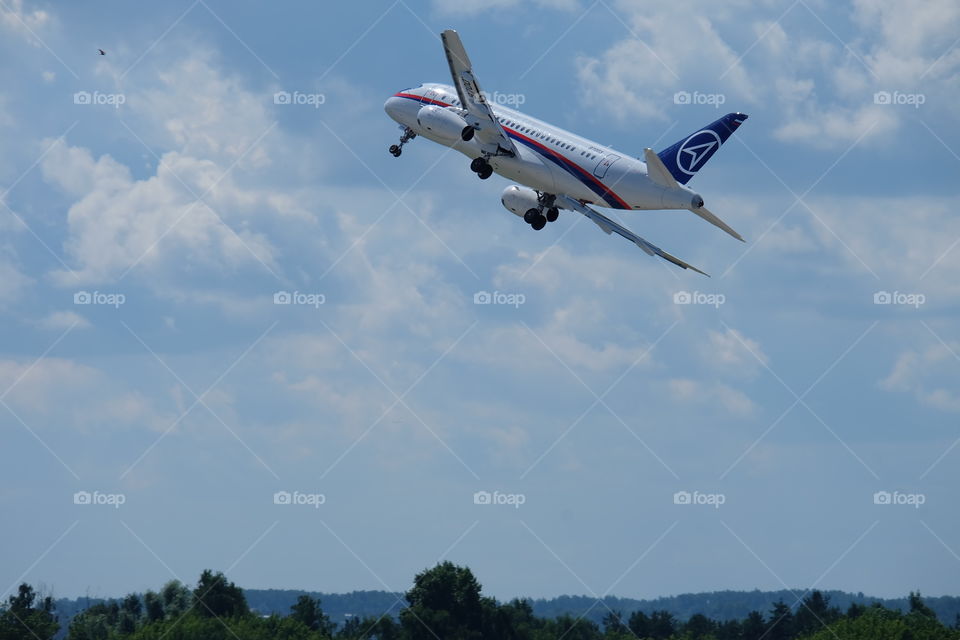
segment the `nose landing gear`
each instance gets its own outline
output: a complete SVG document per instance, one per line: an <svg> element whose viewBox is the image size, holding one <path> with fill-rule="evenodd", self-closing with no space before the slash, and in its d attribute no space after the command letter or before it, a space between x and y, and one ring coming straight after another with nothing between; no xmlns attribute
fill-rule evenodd
<svg viewBox="0 0 960 640"><path fill-rule="evenodd" d="M417 135L413 130L405 126L403 133L398 144L392 145L389 148L389 153L395 157L399 157L401 154L403 145L416 137Z"/></svg>

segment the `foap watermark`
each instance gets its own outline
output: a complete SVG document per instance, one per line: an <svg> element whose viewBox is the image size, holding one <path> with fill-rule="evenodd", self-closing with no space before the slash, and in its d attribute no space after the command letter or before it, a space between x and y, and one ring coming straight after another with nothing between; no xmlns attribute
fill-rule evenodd
<svg viewBox="0 0 960 640"><path fill-rule="evenodd" d="M690 491L681 490L673 494L673 503L677 505L688 505L711 506L717 509L727 501L724 493L705 493L698 491L688 492Z"/></svg>
<svg viewBox="0 0 960 640"><path fill-rule="evenodd" d="M105 292L95 291L91 292L85 291L76 291L73 296L74 305L102 305L111 306L118 308L125 303L126 299L124 294L115 292Z"/></svg>
<svg viewBox="0 0 960 640"><path fill-rule="evenodd" d="M126 502L126 498L125 494L119 493L105 493L98 491L88 492L90 491L78 491L73 494L73 503L77 505L87 505L112 506L117 509Z"/></svg>
<svg viewBox="0 0 960 640"><path fill-rule="evenodd" d="M73 103L79 105L107 105L112 106L117 109L126 102L125 94L119 93L105 93L98 91L89 92L87 91L80 91L73 94Z"/></svg>
<svg viewBox="0 0 960 640"><path fill-rule="evenodd" d="M273 494L273 503L277 505L288 505L311 506L317 509L326 502L325 494L319 493L308 493L297 491L290 492L288 491L279 491Z"/></svg>
<svg viewBox="0 0 960 640"><path fill-rule="evenodd" d="M502 305L513 306L517 308L525 303L526 299L525 295L521 293L509 293L497 291L492 292L484 291L479 291L473 294L473 302L477 305Z"/></svg>
<svg viewBox="0 0 960 640"><path fill-rule="evenodd" d="M290 292L286 291L276 291L273 296L274 305L294 305L311 306L318 308L325 303L325 295L321 293L309 293L297 291Z"/></svg>
<svg viewBox="0 0 960 640"><path fill-rule="evenodd" d="M274 104L279 105L283 105L312 106L318 109L321 105L325 104L326 99L324 93L312 93L297 91L290 92L286 91L279 91L274 93L273 100Z"/></svg>
<svg viewBox="0 0 960 640"><path fill-rule="evenodd" d="M874 104L881 105L899 105L912 106L917 109L926 102L926 96L922 93L909 93L897 91L879 91L874 93Z"/></svg>
<svg viewBox="0 0 960 640"><path fill-rule="evenodd" d="M719 93L702 93L698 91L691 92L685 91L679 91L674 94L673 100L676 105L706 105L713 106L717 109L726 102L725 94Z"/></svg>
<svg viewBox="0 0 960 640"><path fill-rule="evenodd" d="M517 509L526 502L526 498L525 494L517 493L505 493L498 491L490 492L481 490L473 493L473 502L477 505L510 505Z"/></svg>
<svg viewBox="0 0 960 640"><path fill-rule="evenodd" d="M878 491L873 494L873 503L876 505L887 505L912 506L917 509L926 502L926 496L922 493L906 493L898 491L888 492L890 491Z"/></svg>
<svg viewBox="0 0 960 640"><path fill-rule="evenodd" d="M916 309L925 304L926 298L924 294L920 293L908 293L896 291L892 292L884 291L878 291L873 294L873 301L875 305L895 305L912 306Z"/></svg>
<svg viewBox="0 0 960 640"><path fill-rule="evenodd" d="M483 94L486 102L506 106L522 106L526 101L525 94L519 93L503 93L496 91L491 93L484 91Z"/></svg>
<svg viewBox="0 0 960 640"><path fill-rule="evenodd" d="M724 294L710 293L705 293L697 291L692 292L684 291L679 291L673 294L673 298L674 304L681 305L708 305L717 308L725 303L726 299Z"/></svg>

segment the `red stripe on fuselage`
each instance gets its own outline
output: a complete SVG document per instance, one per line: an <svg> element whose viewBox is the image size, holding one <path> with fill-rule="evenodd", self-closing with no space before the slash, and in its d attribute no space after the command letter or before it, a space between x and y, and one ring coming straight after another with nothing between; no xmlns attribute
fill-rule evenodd
<svg viewBox="0 0 960 640"><path fill-rule="evenodd" d="M581 181L585 178L590 181L616 202L623 209L631 210L632 207L588 171L563 155L535 140L515 130L505 126L501 122L501 126L506 131L536 147L542 152L551 155L575 170L582 176ZM399 92L393 95L443 107L449 107L454 105L440 101L404 92Z"/></svg>

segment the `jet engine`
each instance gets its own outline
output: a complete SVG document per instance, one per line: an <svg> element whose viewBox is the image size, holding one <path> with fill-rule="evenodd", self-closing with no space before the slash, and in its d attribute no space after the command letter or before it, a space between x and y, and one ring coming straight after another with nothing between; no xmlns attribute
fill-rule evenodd
<svg viewBox="0 0 960 640"><path fill-rule="evenodd" d="M511 185L504 190L501 196L501 201L504 207L519 217L523 218L525 213L531 209L537 209L540 205L537 194L533 189L516 185Z"/></svg>
<svg viewBox="0 0 960 640"><path fill-rule="evenodd" d="M443 139L452 141L470 138L463 135L468 128L472 135L472 129L462 117L450 109L434 105L427 105L420 108L417 115L417 121L421 127L435 136Z"/></svg>

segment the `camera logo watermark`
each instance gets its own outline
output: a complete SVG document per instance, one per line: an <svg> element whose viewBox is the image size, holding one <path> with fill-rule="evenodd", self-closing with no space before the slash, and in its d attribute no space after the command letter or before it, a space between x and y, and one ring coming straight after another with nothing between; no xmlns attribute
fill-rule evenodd
<svg viewBox="0 0 960 640"><path fill-rule="evenodd" d="M901 105L912 106L917 109L926 102L926 96L922 93L908 93L897 91L891 92L887 91L874 92L874 104L881 105Z"/></svg>
<svg viewBox="0 0 960 640"><path fill-rule="evenodd" d="M675 93L673 98L674 104L681 105L709 105L718 108L726 102L725 94L719 93L702 93L698 91L691 92L685 91L679 91Z"/></svg>
<svg viewBox="0 0 960 640"><path fill-rule="evenodd" d="M887 505L912 506L917 509L926 502L926 498L925 494L919 493L905 493L898 491L889 492L887 491L878 491L873 494L873 503L876 505Z"/></svg>
<svg viewBox="0 0 960 640"><path fill-rule="evenodd" d="M86 91L80 91L73 94L73 103L79 105L105 105L114 106L114 108L119 109L120 105L125 104L126 99L125 94L119 93L103 93L99 91L90 92Z"/></svg>
<svg viewBox="0 0 960 640"><path fill-rule="evenodd" d="M273 101L275 105L303 105L312 106L317 109L325 103L325 95L321 93L309 93L297 91L292 92L284 91L274 92Z"/></svg>
<svg viewBox="0 0 960 640"><path fill-rule="evenodd" d="M525 295L521 293L508 293L496 291L492 292L484 291L478 291L473 296L474 305L504 305L513 306L516 308L525 303L526 299Z"/></svg>
<svg viewBox="0 0 960 640"><path fill-rule="evenodd" d="M126 299L124 294L95 291L91 292L85 291L76 291L73 296L74 305L102 305L111 306L118 308L125 303Z"/></svg>
<svg viewBox="0 0 960 640"><path fill-rule="evenodd" d="M289 492L287 491L279 491L273 494L273 503L277 505L290 505L311 506L317 509L326 502L326 498L324 494L318 493L305 493L298 491Z"/></svg>
<svg viewBox="0 0 960 640"><path fill-rule="evenodd" d="M503 93L496 91L492 93L484 91L482 93L486 102L506 106L518 106L523 105L526 101L525 95L521 93Z"/></svg>
<svg viewBox="0 0 960 640"><path fill-rule="evenodd" d="M274 305L292 305L311 306L318 308L325 303L325 295L320 293L308 293L296 291L292 292L284 291L278 291L273 294Z"/></svg>
<svg viewBox="0 0 960 640"><path fill-rule="evenodd" d="M878 291L873 294L873 301L875 305L899 305L912 306L916 309L925 304L926 298L924 294L920 293L907 293L896 291L892 292L884 291Z"/></svg>
<svg viewBox="0 0 960 640"><path fill-rule="evenodd" d="M525 494L519 494L503 493L499 491L490 492L481 490L473 493L473 502L477 505L510 505L517 509L526 502Z"/></svg>
<svg viewBox="0 0 960 640"><path fill-rule="evenodd" d="M73 494L73 503L77 505L101 505L112 506L117 509L126 502L125 494L119 493L116 494L104 493L97 491L90 492L86 491L79 491Z"/></svg>
<svg viewBox="0 0 960 640"><path fill-rule="evenodd" d="M725 494L719 493L703 493L699 491L679 491L673 494L673 503L677 505L701 505L712 506L717 509L726 502Z"/></svg>
<svg viewBox="0 0 960 640"><path fill-rule="evenodd" d="M679 305L708 305L717 308L725 303L726 299L724 294L705 293L697 291L691 292L683 291L679 291L673 294L673 303Z"/></svg>

